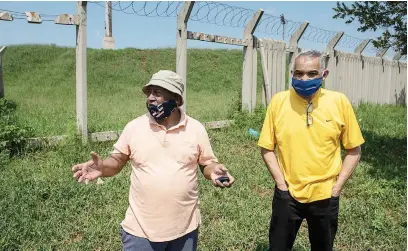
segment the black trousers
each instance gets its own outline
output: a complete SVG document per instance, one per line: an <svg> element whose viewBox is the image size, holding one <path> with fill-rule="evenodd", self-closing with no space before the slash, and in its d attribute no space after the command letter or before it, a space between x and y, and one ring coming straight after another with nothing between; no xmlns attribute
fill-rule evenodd
<svg viewBox="0 0 408 251"><path fill-rule="evenodd" d="M333 250L333 246L338 224L339 197L332 197L328 199L307 203L301 203L297 201L290 195L288 191L282 191L275 187L274 197L272 204L272 215L270 223L269 240L270 251L288 251L292 249L297 233L303 220L306 219L308 226L309 238L312 251L329 251Z"/></svg>

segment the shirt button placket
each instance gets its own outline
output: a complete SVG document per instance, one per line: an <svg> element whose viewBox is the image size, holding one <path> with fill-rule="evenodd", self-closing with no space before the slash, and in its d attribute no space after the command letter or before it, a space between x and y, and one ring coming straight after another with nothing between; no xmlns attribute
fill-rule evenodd
<svg viewBox="0 0 408 251"><path fill-rule="evenodd" d="M170 143L166 140L167 138L168 131L166 130L164 130L163 142L162 146L163 144L163 147L167 148L169 144Z"/></svg>

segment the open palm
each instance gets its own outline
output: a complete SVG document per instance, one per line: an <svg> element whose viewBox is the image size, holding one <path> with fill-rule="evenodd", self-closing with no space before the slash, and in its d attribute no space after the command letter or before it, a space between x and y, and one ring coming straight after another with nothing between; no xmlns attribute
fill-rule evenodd
<svg viewBox="0 0 408 251"><path fill-rule="evenodd" d="M91 152L92 160L90 160L84 163L73 165L72 170L74 173L73 177L80 183L87 183L90 181L97 179L97 178L102 176L102 170L103 164L102 160L98 154L94 152Z"/></svg>

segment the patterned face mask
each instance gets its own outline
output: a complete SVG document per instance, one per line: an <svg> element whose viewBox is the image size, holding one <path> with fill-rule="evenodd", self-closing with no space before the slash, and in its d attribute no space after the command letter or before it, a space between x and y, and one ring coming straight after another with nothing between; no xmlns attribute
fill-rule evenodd
<svg viewBox="0 0 408 251"><path fill-rule="evenodd" d="M146 104L147 108L149 112L154 118L157 121L164 119L170 116L173 111L177 108L177 104L175 100L171 100L167 101L162 103L163 104L156 105L150 104Z"/></svg>

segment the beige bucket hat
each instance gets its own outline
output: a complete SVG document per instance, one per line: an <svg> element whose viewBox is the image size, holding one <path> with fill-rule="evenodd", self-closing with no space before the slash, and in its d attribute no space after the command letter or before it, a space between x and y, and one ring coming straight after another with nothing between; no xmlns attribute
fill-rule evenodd
<svg viewBox="0 0 408 251"><path fill-rule="evenodd" d="M154 74L153 75L151 79L142 89L145 95L147 91L147 87L152 85L159 86L169 91L179 95L183 98L184 88L184 84L182 79L179 75L172 71L168 70L160 70L160 71Z"/></svg>

